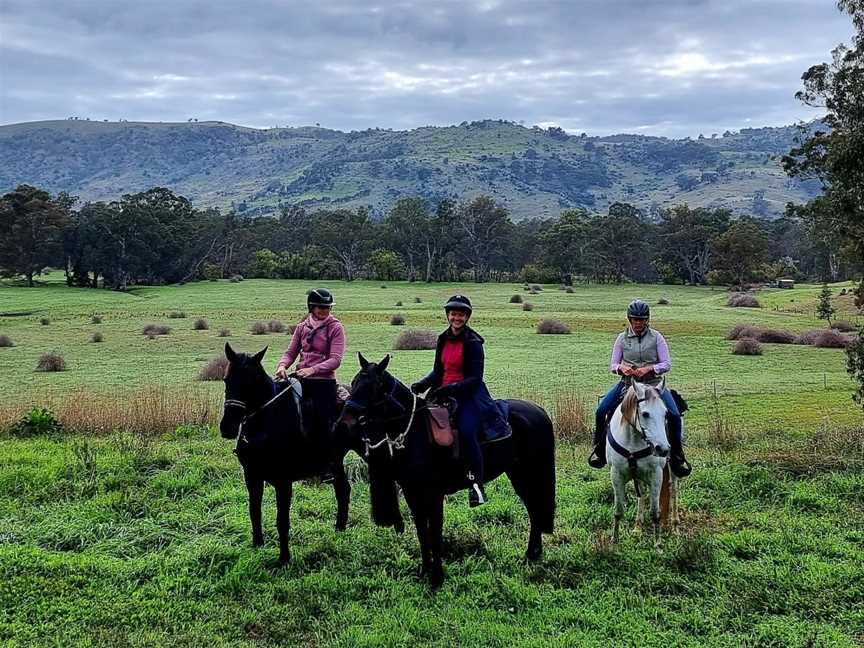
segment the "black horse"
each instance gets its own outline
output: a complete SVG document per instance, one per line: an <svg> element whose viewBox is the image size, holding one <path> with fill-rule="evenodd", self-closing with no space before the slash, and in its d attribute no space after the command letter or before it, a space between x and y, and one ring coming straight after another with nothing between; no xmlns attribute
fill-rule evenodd
<svg viewBox="0 0 864 648"><path fill-rule="evenodd" d="M353 441L364 448L370 471L370 490L373 518L380 526L394 526L399 530L402 524L396 482L400 486L414 519L421 551L422 564L420 575L428 578L434 588L443 582L442 557L443 504L445 495L469 487L465 470L459 461L454 462L450 448L440 448L430 440L425 421L426 400L413 395L407 387L386 371L390 359L388 354L379 364L369 362L359 353L361 370L352 381L352 394L340 418ZM489 482L505 472L526 507L531 522L526 559L535 562L542 554L542 533L552 533L555 508L555 443L552 423L546 412L536 404L521 400L507 400L512 436L482 446L486 478Z"/></svg>
<svg viewBox="0 0 864 648"><path fill-rule="evenodd" d="M237 446L235 451L242 466L249 497L249 512L252 528L253 547L264 545L261 521L261 506L265 481L275 488L277 507L277 525L280 549L279 562L285 564L290 561L289 538L292 485L294 481L319 476L326 471L326 455L315 440L305 438L293 396L272 380L262 366L261 361L267 348L252 356L236 352L226 342L225 353L228 363L225 374L225 402L220 431L223 438L237 438ZM346 528L350 495L350 487L340 459L333 484L338 504L335 528L340 531Z"/></svg>

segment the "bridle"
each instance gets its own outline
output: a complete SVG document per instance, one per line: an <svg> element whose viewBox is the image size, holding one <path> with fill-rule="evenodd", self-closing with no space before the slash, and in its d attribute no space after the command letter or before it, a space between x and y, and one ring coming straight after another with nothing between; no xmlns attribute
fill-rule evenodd
<svg viewBox="0 0 864 648"><path fill-rule="evenodd" d="M369 458L370 452L386 445L392 459L395 450L404 450L407 436L413 424L418 408L418 396L411 391L412 403L410 411L395 398L394 394L399 383L397 379L391 376L392 384L383 397L369 405L363 405L352 399L346 401L345 406L346 412L350 409L358 412L357 419L357 424L361 429L366 427L369 423L381 424L399 420L408 416L408 421L403 431L393 439L385 432L382 438L376 442L371 442L367 434L363 434L361 440L364 445L364 457ZM392 404L399 408L402 413L386 418L373 417L367 414L368 411L386 404Z"/></svg>
<svg viewBox="0 0 864 648"><path fill-rule="evenodd" d="M647 401L646 397L636 399L635 415L633 421L624 419L626 423L639 432L642 439L646 444L646 448L633 452L623 447L614 437L610 428L607 432L607 439L610 445L616 452L627 460L630 469L633 477L637 495L641 496L640 486L638 480L635 480L638 460L652 456L657 456L656 447L649 441L645 427L641 424L641 416L640 403Z"/></svg>
<svg viewBox="0 0 864 648"><path fill-rule="evenodd" d="M293 386L289 384L289 386L276 394L262 405L250 413L243 415L238 427L238 438L242 436L244 425L268 407L279 399L285 394L293 391ZM225 409L230 407L238 409L245 413L249 408L247 403L239 399L225 399L224 404Z"/></svg>

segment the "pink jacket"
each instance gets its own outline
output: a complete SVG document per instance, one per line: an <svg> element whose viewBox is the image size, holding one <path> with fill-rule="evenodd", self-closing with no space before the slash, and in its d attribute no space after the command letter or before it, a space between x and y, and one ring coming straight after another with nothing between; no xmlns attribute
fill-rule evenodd
<svg viewBox="0 0 864 648"><path fill-rule="evenodd" d="M307 318L300 322L294 332L288 348L283 355L278 366L290 367L299 354L300 358L297 369L312 368L316 372L309 378L322 379L335 379L335 371L340 365L345 351L346 339L344 328L340 321L331 315L322 321L315 320L310 313Z"/></svg>

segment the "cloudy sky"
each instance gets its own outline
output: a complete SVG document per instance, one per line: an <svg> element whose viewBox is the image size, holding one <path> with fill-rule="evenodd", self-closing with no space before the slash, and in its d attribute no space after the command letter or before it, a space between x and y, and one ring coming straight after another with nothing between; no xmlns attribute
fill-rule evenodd
<svg viewBox="0 0 864 648"><path fill-rule="evenodd" d="M256 127L316 124L344 130L378 127L401 129L487 118L501 118L597 135L626 132L682 137L750 126L781 125L818 116L794 99L804 69L829 58L830 49L851 36L852 25L831 0L471 0L422 2L229 0L0 0L0 124L75 116L94 119L158 121L219 120Z"/></svg>

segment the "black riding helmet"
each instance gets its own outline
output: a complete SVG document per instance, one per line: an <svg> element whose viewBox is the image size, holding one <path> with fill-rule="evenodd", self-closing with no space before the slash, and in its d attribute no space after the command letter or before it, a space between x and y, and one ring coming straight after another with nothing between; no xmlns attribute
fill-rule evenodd
<svg viewBox="0 0 864 648"><path fill-rule="evenodd" d="M310 291L307 295L307 307L311 310L312 306L332 307L334 303L334 299L332 293L328 290L324 288L317 288Z"/></svg>
<svg viewBox="0 0 864 648"><path fill-rule="evenodd" d="M470 299L466 296L459 294L450 297L445 304L444 307L445 312L452 310L462 310L470 314L472 313L472 307Z"/></svg>
<svg viewBox="0 0 864 648"><path fill-rule="evenodd" d="M629 304L627 310L627 317L635 319L650 319L650 308L647 303L640 299L636 299Z"/></svg>

